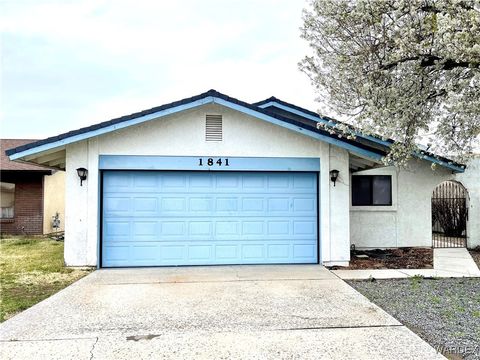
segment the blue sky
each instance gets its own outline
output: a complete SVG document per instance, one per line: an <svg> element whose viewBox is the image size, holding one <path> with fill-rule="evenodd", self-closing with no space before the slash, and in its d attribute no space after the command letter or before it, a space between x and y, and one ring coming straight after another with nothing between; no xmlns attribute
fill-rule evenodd
<svg viewBox="0 0 480 360"><path fill-rule="evenodd" d="M203 92L211 88L249 102L258 101L273 95L315 111L320 106L314 101L315 93L307 76L299 71L297 64L308 51L308 45L300 38L301 12L306 3L302 0L234 0L134 1L124 0L108 1L0 0L1 54L0 132L2 138L42 138L148 108Z"/></svg>

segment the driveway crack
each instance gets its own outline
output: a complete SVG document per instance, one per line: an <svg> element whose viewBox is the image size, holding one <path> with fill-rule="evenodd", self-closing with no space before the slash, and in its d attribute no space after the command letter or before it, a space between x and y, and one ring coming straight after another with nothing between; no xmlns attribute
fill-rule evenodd
<svg viewBox="0 0 480 360"><path fill-rule="evenodd" d="M94 356L93 352L97 343L98 343L99 337L96 337L95 340L95 342L94 342L90 351L90 360L93 360Z"/></svg>

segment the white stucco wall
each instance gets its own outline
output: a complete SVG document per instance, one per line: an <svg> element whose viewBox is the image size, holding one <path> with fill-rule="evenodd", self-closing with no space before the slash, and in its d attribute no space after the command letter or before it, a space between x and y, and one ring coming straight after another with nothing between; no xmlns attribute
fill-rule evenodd
<svg viewBox="0 0 480 360"><path fill-rule="evenodd" d="M65 257L66 263L73 266L90 265L97 265L99 222L99 180L98 161L99 155L157 155L161 156L264 157L315 157L321 159L321 171L319 187L321 255L323 264L344 264L349 261L349 198L348 153L341 149L226 108L213 104L177 114L66 146L66 218ZM221 114L223 118L223 142L205 142L205 116L207 114ZM76 171L77 167L86 167L89 171L87 180L81 188ZM329 170L334 168L340 170L340 178L335 188L329 179Z"/></svg>
<svg viewBox="0 0 480 360"><path fill-rule="evenodd" d="M455 175L454 179L462 183L469 193L469 199L468 203L469 207L469 218L467 224L467 237L468 235L467 246L470 248L480 246L480 154L476 154L467 164L467 167L464 173L458 174Z"/></svg>
<svg viewBox="0 0 480 360"><path fill-rule="evenodd" d="M394 167L387 167L357 172L352 175L392 175L392 206L368 207L350 206L350 222L351 242L358 248L376 248L422 246L432 246L431 207L431 200L432 192L436 185L453 177L450 171L440 167L432 170L429 162L418 160L412 160L406 168L399 169Z"/></svg>

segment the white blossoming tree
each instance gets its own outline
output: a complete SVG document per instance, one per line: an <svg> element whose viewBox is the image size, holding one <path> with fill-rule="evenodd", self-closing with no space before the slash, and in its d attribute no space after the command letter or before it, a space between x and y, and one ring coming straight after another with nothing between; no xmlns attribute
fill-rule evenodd
<svg viewBox="0 0 480 360"><path fill-rule="evenodd" d="M480 2L464 0L313 0L303 14L302 37L308 41L314 53L301 61L300 67L310 78L319 96L319 101L329 106L331 111L342 116L355 130L368 134L377 134L397 141L384 161L398 164L405 163L417 149L415 144L421 139L427 139L429 152L452 156L462 159L477 145L480 137ZM335 131L341 131L344 135L350 131L340 125Z"/></svg>

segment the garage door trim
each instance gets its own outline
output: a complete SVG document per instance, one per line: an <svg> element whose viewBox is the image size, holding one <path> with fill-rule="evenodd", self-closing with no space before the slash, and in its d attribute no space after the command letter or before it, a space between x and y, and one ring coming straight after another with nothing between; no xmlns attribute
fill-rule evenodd
<svg viewBox="0 0 480 360"><path fill-rule="evenodd" d="M320 171L320 159L307 157L281 157L277 158L273 157L246 157L224 156L150 156L125 155L100 155L99 160L99 169L104 170L161 170L204 171L282 171L305 172L316 172ZM213 160L211 165L208 165L209 158ZM221 165L217 162L221 159Z"/></svg>

